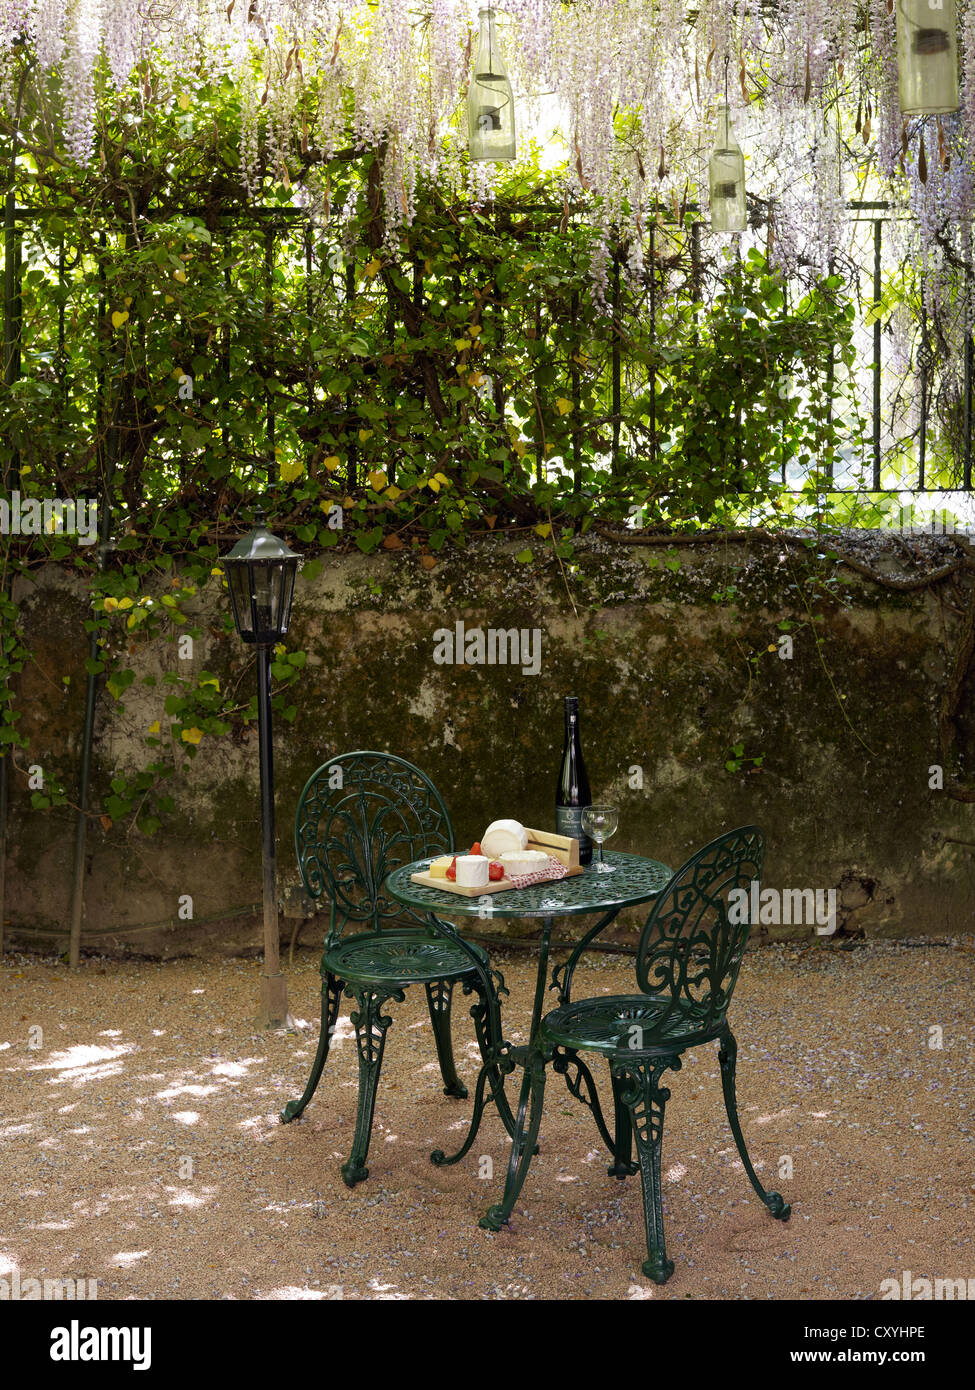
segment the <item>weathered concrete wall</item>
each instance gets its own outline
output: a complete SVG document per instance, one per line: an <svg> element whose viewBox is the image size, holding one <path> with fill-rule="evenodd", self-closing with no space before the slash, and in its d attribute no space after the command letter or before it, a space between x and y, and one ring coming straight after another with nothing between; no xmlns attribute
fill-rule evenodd
<svg viewBox="0 0 975 1390"><path fill-rule="evenodd" d="M769 886L839 890L839 937L971 931L973 927L975 810L929 788L930 767L938 762L938 702L967 594L951 589L892 594L811 553L753 545L685 547L671 554L586 539L578 565L566 577L539 545L536 565L516 562L517 546L500 539L445 556L428 572L413 553L329 556L315 579L300 578L290 647L308 650L293 725L276 722L279 865L289 909L301 916L290 831L298 795L309 772L330 754L368 746L402 754L429 771L452 810L461 843L477 837L491 818L510 814L536 826L552 825L563 694L579 694L593 794L619 802L622 822L613 847L642 851L673 865L722 829L753 820L766 828L770 843L766 880ZM178 808L154 837L92 822L86 877L85 945L159 953L255 948L259 941L260 866L256 735L243 727L235 736L205 740L171 786ZM32 763L42 763L76 787L83 708L86 597L67 571L49 567L20 589L37 658L23 674L20 695ZM7 910L11 941L49 947L68 922L74 818L70 809L33 813L24 777L18 772L12 795ZM100 699L92 806L98 807L111 775L145 766L145 731L163 712L166 687L137 681L124 696L124 714L107 694ZM466 627L540 629L542 647L538 675L507 666L436 665L434 632L462 620ZM212 621L226 600L217 586L199 602L203 630L192 661L249 694L255 677L243 647ZM170 642L136 648L139 676L188 669ZM795 622L791 660L772 652L783 618ZM764 937L811 936L813 927L767 926ZM726 770L735 744L762 764ZM178 899L192 895L194 921L178 920ZM302 941L319 939L321 923L303 925ZM824 618L813 625L806 604Z"/></svg>

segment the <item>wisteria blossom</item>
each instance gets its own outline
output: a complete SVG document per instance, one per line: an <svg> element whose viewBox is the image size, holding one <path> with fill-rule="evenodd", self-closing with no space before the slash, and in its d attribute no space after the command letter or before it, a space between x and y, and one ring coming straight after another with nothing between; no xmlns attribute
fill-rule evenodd
<svg viewBox="0 0 975 1390"><path fill-rule="evenodd" d="M958 116L903 121L897 102L896 28L889 0L782 0L774 7L731 0L613 0L506 0L496 6L498 30L515 91L520 148L550 139L555 121L567 192L598 195L598 225L640 235L659 210L704 199L706 161L715 137L715 104L727 93L746 158L746 178L753 228L770 227L768 245L780 264L825 267L842 249L846 203L867 190L911 210L916 234L937 280L931 247L946 243L961 254L969 245L975 189L975 0L960 6L961 110ZM136 65L149 60L175 93L206 75L229 74L242 90L242 171L252 186L264 170L287 183L300 181L309 144L324 158L343 148L382 148L384 205L390 235L413 218L418 179L431 179L478 204L490 199L495 171L467 159L464 109L479 8L475 0L0 0L0 92L9 92L13 70L29 49L41 70L61 74L64 148L83 166L96 154L95 102L129 83Z"/></svg>

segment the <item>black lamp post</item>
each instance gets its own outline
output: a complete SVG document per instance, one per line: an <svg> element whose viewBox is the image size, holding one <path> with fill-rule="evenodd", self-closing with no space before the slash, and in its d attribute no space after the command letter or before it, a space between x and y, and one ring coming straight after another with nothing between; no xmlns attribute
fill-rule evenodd
<svg viewBox="0 0 975 1390"><path fill-rule="evenodd" d="M276 875L273 766L270 693L271 687L270 648L288 632L296 574L301 558L267 530L262 509L255 512L256 525L220 562L226 572L236 630L243 641L256 646L258 671L258 719L262 823L264 939L264 972L261 979L261 1005L258 1024L266 1028L283 1027L289 1022L286 981L280 970L279 928Z"/></svg>

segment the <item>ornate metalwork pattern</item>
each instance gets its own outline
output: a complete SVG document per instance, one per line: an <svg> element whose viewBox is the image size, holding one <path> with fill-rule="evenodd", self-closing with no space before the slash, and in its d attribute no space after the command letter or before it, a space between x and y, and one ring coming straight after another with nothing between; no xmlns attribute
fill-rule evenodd
<svg viewBox="0 0 975 1390"><path fill-rule="evenodd" d="M370 925L375 931L406 916L426 922L390 899L383 888L385 878L395 867L424 856L431 857L454 850L454 832L447 809L431 781L415 766L390 754L360 751L334 757L313 772L300 797L295 828L296 853L305 889L316 900L327 892L333 909L329 937L339 935L346 922Z"/></svg>
<svg viewBox="0 0 975 1390"><path fill-rule="evenodd" d="M429 981L473 973L473 965L467 954L450 942L439 937L418 932L408 934L388 931L357 935L340 941L325 950L326 965L334 972L348 978L367 980ZM483 948L474 946L479 958L486 963L488 958Z"/></svg>
<svg viewBox="0 0 975 1390"><path fill-rule="evenodd" d="M735 903L729 904L729 894L737 889L747 902L752 882L760 882L765 854L765 836L756 826L747 826L715 839L686 862L675 874L652 908L640 939L637 962L637 979L640 989L666 1003L656 1027L663 1036L669 1032L672 1018L680 1018L687 1033L715 1034L724 1020L750 931L747 911L738 911Z"/></svg>
<svg viewBox="0 0 975 1390"><path fill-rule="evenodd" d="M662 891L672 872L659 862L636 855L606 851L606 860L617 871L612 874L598 874L595 865L586 866L583 874L554 882L492 895L489 914L494 917L557 918L569 915L612 911L614 915L624 907L646 902ZM479 916L484 912L477 897L469 898L410 882L410 875L427 867L429 858L402 866L392 874L386 886L390 896L407 906L432 910L448 916Z"/></svg>
<svg viewBox="0 0 975 1390"><path fill-rule="evenodd" d="M686 1043L689 1032L684 1014L671 1011L668 1001L652 999L643 994L630 996L609 996L580 1000L553 1011L542 1022L541 1037L555 1045L597 1051L607 1055L648 1051L677 1042Z"/></svg>
<svg viewBox="0 0 975 1390"><path fill-rule="evenodd" d="M612 1160L608 1173L621 1179L638 1170L641 1176L648 1256L642 1271L660 1285L668 1281L675 1265L666 1255L660 1178L665 1107L671 1092L660 1081L666 1070L680 1070L685 1050L717 1037L725 1103L738 1152L754 1190L774 1217L787 1221L791 1209L778 1193L764 1191L751 1164L738 1118L735 1091L736 1043L725 1017L738 974L749 928L746 906L751 883L759 884L764 859L765 837L755 826L748 826L718 838L688 860L670 879L654 905L641 935L637 963L638 995L569 1000L572 975L582 951L612 919L612 912L588 932L552 979L562 1004L534 1026L528 1048L508 1048L499 1065L525 1067L503 1199L489 1209L479 1224L497 1232L509 1218L524 1183L540 1124L547 1063L564 1076L570 1093L589 1108ZM588 1049L609 1058L613 1094L614 1134L607 1127L592 1074L577 1054ZM728 901L734 889L743 890L741 902ZM548 922L543 933L543 956L547 943ZM485 1071L481 1074L478 1096L482 1095Z"/></svg>
<svg viewBox="0 0 975 1390"><path fill-rule="evenodd" d="M384 887L387 874L408 861L453 850L454 832L444 803L427 777L414 766L389 754L360 751L330 759L311 776L302 793L296 817L295 845L303 881L311 897L330 897L330 924L321 963L322 1011L319 1045L306 1088L299 1100L288 1103L280 1115L283 1124L298 1118L311 1099L323 1073L338 1013L340 993L357 1001L351 1019L356 1031L359 1077L355 1132L349 1160L342 1167L343 1178L350 1187L368 1177L367 1159L386 1034L393 1019L382 1011L387 1000L402 1000L409 983L424 983L445 1094L463 1099L468 1094L456 1073L451 1038L451 1002L456 981L478 996L472 1011L479 1048L488 1070L483 1074L510 1133L515 1122L504 1096L497 1058L502 1047L499 994L504 991L502 976L491 970L487 952L461 938L452 924L437 921L430 912L405 909ZM342 930L349 923L368 928L343 937Z"/></svg>

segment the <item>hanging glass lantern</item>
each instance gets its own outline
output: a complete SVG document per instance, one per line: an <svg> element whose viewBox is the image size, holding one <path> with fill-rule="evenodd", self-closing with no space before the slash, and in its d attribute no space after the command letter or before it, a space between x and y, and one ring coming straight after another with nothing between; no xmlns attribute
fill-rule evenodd
<svg viewBox="0 0 975 1390"><path fill-rule="evenodd" d="M503 161L516 159L516 145L513 94L505 65L497 41L494 10L490 7L479 10L479 32L472 76L468 92L468 129L470 158L477 160Z"/></svg>
<svg viewBox="0 0 975 1390"><path fill-rule="evenodd" d="M718 105L718 126L717 139L709 164L709 181L711 228L717 232L741 232L747 228L743 155L731 129L729 107L726 101Z"/></svg>
<svg viewBox="0 0 975 1390"><path fill-rule="evenodd" d="M896 37L900 109L904 116L943 114L959 109L959 92L956 9L955 0L897 0L896 17Z"/></svg>

